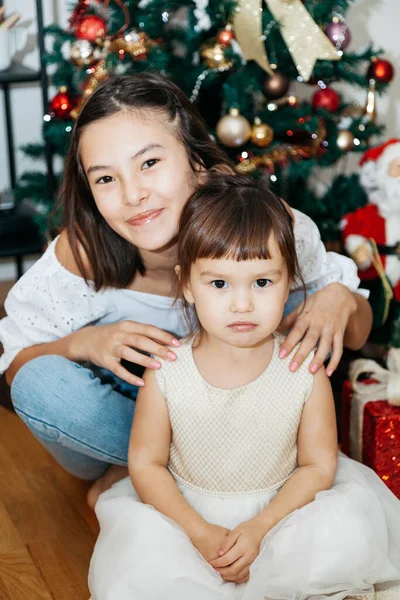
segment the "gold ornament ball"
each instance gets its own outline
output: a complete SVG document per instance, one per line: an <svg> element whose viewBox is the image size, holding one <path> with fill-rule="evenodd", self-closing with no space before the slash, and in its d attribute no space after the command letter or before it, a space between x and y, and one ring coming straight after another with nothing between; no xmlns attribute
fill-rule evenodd
<svg viewBox="0 0 400 600"><path fill-rule="evenodd" d="M248 120L240 114L238 109L231 109L228 115L223 116L218 122L216 128L216 132L219 139L225 146L233 148L238 147L246 143L250 139L252 132L251 126Z"/></svg>
<svg viewBox="0 0 400 600"><path fill-rule="evenodd" d="M338 148L344 152L346 152L351 151L354 147L354 135L348 130L340 130L338 134L337 140L337 144Z"/></svg>
<svg viewBox="0 0 400 600"><path fill-rule="evenodd" d="M70 53L71 60L75 65L79 67L90 66L100 58L100 50L94 47L92 43L87 40L81 39L83 40L77 40L72 43Z"/></svg>
<svg viewBox="0 0 400 600"><path fill-rule="evenodd" d="M252 129L251 138L251 142L258 147L266 147L270 145L273 139L273 130L268 124L262 123L260 119L256 118Z"/></svg>
<svg viewBox="0 0 400 600"><path fill-rule="evenodd" d="M208 68L222 68L231 67L233 63L229 60L227 60L224 54L224 47L219 43L213 41L208 43L203 46L200 53L202 58L205 62Z"/></svg>

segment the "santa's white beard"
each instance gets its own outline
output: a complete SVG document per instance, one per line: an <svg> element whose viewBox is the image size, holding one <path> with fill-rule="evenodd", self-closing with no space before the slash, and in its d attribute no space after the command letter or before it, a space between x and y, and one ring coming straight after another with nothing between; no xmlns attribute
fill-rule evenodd
<svg viewBox="0 0 400 600"><path fill-rule="evenodd" d="M392 214L398 212L400 213L400 177L395 178L389 176L386 171L385 173L378 173L378 183L379 189L370 192L369 197L369 202L376 204L379 208L379 211L382 217L387 218Z"/></svg>

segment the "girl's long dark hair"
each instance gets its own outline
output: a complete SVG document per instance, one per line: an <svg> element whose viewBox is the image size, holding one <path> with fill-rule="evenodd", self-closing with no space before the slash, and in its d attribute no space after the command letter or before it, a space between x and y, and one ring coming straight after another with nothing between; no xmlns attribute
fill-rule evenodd
<svg viewBox="0 0 400 600"><path fill-rule="evenodd" d="M191 167L195 169L198 165L207 170L218 165L230 165L229 159L213 142L200 115L179 87L161 75L149 72L135 75L111 78L102 83L86 101L77 119L72 132L69 150L66 157L64 175L60 190L59 202L63 207L63 225L66 231L74 258L83 277L87 280L92 277L96 291L108 286L122 288L128 287L137 272L144 274L145 269L138 249L113 231L98 211L79 157L79 143L82 132L88 125L122 111L131 110L156 112L165 116L166 122L174 124L178 140L182 143L186 150ZM89 268L84 262L79 248L83 248L88 260Z"/></svg>

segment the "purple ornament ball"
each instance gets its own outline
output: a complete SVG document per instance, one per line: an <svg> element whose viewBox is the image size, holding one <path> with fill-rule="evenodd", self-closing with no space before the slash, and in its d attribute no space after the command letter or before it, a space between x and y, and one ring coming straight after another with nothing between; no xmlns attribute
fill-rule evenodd
<svg viewBox="0 0 400 600"><path fill-rule="evenodd" d="M325 30L325 33L331 41L337 50L343 50L347 48L351 41L351 36L350 31L345 22L340 21L336 22L334 21L329 24Z"/></svg>

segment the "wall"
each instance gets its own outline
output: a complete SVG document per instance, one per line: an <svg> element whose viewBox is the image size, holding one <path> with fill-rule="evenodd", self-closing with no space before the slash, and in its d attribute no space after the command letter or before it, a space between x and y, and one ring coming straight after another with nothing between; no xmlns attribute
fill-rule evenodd
<svg viewBox="0 0 400 600"><path fill-rule="evenodd" d="M41 93L39 82L30 84L20 84L11 86L11 102L12 106L14 142L16 149L16 160L17 176L30 169L38 170L42 169L41 164L26 157L19 148L26 143L40 141L43 111ZM4 0L5 9L8 14L17 10L22 17L18 24L27 28L28 32L28 41L25 49L16 56L16 60L35 70L39 68L39 55L37 43L36 4L35 0ZM0 91L0 191L10 186L8 168L3 96ZM66 7L68 3L63 0L42 0L44 23L48 25L54 22L67 22L67 12ZM0 261L0 280L10 280L15 278L15 268L13 260L4 260ZM25 264L26 269L32 264L32 258L28 257ZM54 89L50 89L50 94L54 94Z"/></svg>
<svg viewBox="0 0 400 600"><path fill-rule="evenodd" d="M347 22L351 30L353 42L349 49L360 49L372 40L377 48L381 47L385 49L385 56L399 66L400 49L397 27L392 25L400 22L400 3L396 0L356 0L347 14ZM26 143L40 140L42 111L40 89L37 84L15 86L11 93L14 124L15 143L17 147ZM398 72L387 95L378 99L378 114L380 121L387 123L387 136L400 136L400 72ZM18 0L18 10L23 16L22 21L29 27L29 41L26 49L19 57L27 67L38 68L38 54L35 36L36 29L35 16L35 0ZM64 25L67 23L69 2L65 0L42 0L45 24L58 22ZM0 102L0 191L9 185L7 167L5 125L3 114L3 98ZM26 169L39 167L17 150L16 161L18 174L23 173ZM354 98L363 105L365 101L365 91L340 86L348 100ZM12 263L2 261L0 265L0 279L13 278L14 269ZM335 167L335 172L356 168L357 156L353 155L349 160L345 160ZM5 5L9 12L15 9L15 0L5 0ZM326 174L318 175L322 183L326 178ZM50 96L54 94L55 90L50 90Z"/></svg>

